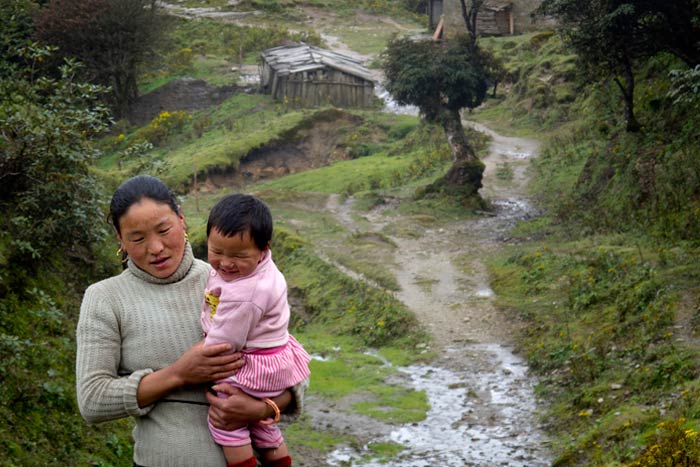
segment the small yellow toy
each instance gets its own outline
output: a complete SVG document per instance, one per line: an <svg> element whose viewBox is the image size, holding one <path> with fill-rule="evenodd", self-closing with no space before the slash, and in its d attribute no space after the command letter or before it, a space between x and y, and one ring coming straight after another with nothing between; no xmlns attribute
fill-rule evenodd
<svg viewBox="0 0 700 467"><path fill-rule="evenodd" d="M217 308L220 300L221 289L218 287L210 291L209 290L205 291L205 300L211 309L210 314L210 321L213 321L213 318L216 313Z"/></svg>

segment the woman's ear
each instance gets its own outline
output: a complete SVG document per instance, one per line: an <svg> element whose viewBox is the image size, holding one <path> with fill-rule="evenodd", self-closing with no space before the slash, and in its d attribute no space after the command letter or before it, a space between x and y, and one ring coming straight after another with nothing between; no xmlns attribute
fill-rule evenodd
<svg viewBox="0 0 700 467"><path fill-rule="evenodd" d="M180 206L178 206L179 213L177 214L182 224L183 229L186 230L187 227L186 224L185 218L182 210Z"/></svg>

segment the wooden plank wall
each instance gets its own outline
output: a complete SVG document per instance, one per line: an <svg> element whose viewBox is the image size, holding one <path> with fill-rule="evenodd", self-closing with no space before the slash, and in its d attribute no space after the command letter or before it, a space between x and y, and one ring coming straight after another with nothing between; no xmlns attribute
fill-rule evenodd
<svg viewBox="0 0 700 467"><path fill-rule="evenodd" d="M340 71L332 70L317 70L298 73L282 77L275 76L271 90L272 96L281 101L287 100L291 105L312 106L334 105L341 107L368 107L372 105L374 94L372 83Z"/></svg>

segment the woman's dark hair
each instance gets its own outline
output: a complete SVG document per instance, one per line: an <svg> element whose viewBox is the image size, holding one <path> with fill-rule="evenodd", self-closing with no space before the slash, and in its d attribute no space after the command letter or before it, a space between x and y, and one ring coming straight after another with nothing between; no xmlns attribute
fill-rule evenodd
<svg viewBox="0 0 700 467"><path fill-rule="evenodd" d="M112 223L118 234L121 234L120 227L120 219L134 203L140 202L143 198L147 198L159 203L166 204L178 215L180 212L176 198L165 184L158 178L148 175L138 175L127 180L120 185L115 191L111 200L108 220Z"/></svg>
<svg viewBox="0 0 700 467"><path fill-rule="evenodd" d="M266 250L272 237L273 225L272 217L269 209L265 203L254 196L242 194L233 194L225 197L216 204L210 212L207 224L206 233L208 237L212 228L214 228L227 237L248 232L260 250Z"/></svg>

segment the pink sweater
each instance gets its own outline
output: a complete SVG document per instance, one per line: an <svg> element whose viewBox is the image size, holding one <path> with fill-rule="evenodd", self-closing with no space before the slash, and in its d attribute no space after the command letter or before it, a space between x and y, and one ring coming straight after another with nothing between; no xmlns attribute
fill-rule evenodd
<svg viewBox="0 0 700 467"><path fill-rule="evenodd" d="M214 314L206 300L203 306L201 316L202 328L207 335L205 345L212 345L220 343L231 343L235 350L272 348L284 345L289 341L288 326L290 312L287 300L287 287L285 279L272 260L269 249L263 259L257 266L253 273L245 277L226 282L212 269L206 291L215 295L219 294L219 303Z"/></svg>

